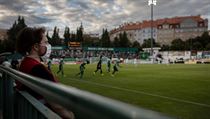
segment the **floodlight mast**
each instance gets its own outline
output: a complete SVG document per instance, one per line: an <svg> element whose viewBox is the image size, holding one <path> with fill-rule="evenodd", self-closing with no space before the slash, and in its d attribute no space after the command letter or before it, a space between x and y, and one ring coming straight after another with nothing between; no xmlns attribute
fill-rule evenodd
<svg viewBox="0 0 210 119"><path fill-rule="evenodd" d="M157 1L155 0L149 0L148 3L149 6L151 6L151 53L152 61L152 65L154 63L154 59L153 54L154 56L153 51L153 5L156 5Z"/></svg>

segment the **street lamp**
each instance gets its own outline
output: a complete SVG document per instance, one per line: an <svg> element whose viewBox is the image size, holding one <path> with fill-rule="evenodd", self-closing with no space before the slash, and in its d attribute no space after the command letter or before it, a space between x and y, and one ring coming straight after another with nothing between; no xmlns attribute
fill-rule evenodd
<svg viewBox="0 0 210 119"><path fill-rule="evenodd" d="M151 6L151 53L152 59L152 63L154 63L153 54L153 5L156 5L156 2L158 1L154 0L149 0L148 3L149 6Z"/></svg>

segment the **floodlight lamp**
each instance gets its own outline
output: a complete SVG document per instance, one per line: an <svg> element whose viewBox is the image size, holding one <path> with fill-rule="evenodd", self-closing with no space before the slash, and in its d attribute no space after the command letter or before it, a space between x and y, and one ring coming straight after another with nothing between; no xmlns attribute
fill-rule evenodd
<svg viewBox="0 0 210 119"><path fill-rule="evenodd" d="M149 6L153 4L154 5L156 5L157 1L158 0L149 0L148 3Z"/></svg>

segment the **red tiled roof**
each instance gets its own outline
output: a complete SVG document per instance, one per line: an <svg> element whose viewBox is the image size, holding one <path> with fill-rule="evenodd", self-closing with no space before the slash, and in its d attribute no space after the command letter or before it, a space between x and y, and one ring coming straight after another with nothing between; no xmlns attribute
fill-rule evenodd
<svg viewBox="0 0 210 119"><path fill-rule="evenodd" d="M141 29L141 23L131 23L127 24L125 27L124 25L124 30L130 30Z"/></svg>
<svg viewBox="0 0 210 119"><path fill-rule="evenodd" d="M151 20L149 21L143 21L142 26L142 28L146 28L151 27ZM155 21L153 21L153 27L156 27L157 26L157 22Z"/></svg>
<svg viewBox="0 0 210 119"><path fill-rule="evenodd" d="M198 16L188 16L178 17L168 18L160 19L156 20L159 26L160 25L161 25L165 23L172 24L178 24L184 20L187 19L192 19L198 22L200 22L204 20L204 19L201 18L199 14Z"/></svg>
<svg viewBox="0 0 210 119"><path fill-rule="evenodd" d="M182 22L184 20L190 18L188 19L192 19L198 22L200 22L204 21L203 17L202 19L200 15L196 15L198 16L188 16L176 17L170 18L158 19L153 21L153 27L157 27L159 25L166 24L164 23L169 24L178 24ZM111 30L110 32L111 34L115 33L119 31L128 30L133 30L140 29L144 28L151 27L151 20L144 20L143 22L133 23L126 23L122 25L119 26L121 27Z"/></svg>

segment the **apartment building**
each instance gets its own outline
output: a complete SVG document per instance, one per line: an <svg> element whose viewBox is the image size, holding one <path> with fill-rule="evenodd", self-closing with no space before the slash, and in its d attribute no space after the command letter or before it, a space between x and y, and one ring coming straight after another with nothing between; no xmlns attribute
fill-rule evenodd
<svg viewBox="0 0 210 119"><path fill-rule="evenodd" d="M203 34L203 32L207 31L208 27L208 20L206 19L201 18L201 16L199 15L197 16L187 16L170 18L161 19L157 20L158 27L157 25L158 30L158 34L157 42L161 44L165 44L169 45L174 39L181 39L184 41L188 40L190 38L194 38Z"/></svg>
<svg viewBox="0 0 210 119"><path fill-rule="evenodd" d="M173 40L179 38L185 41L190 38L193 38L202 35L203 32L208 30L208 20L203 18L199 15L196 16L183 16L170 18L158 19L153 21L153 37L158 44L163 45L170 45ZM124 32L124 31L128 34L128 38L132 41L131 42L137 41L141 44L143 43L145 39L147 39L151 38L151 21L141 21L143 22L131 23L127 23L122 25L121 24L119 28L114 29L110 31L110 39L113 41L115 37L119 37L119 34Z"/></svg>

